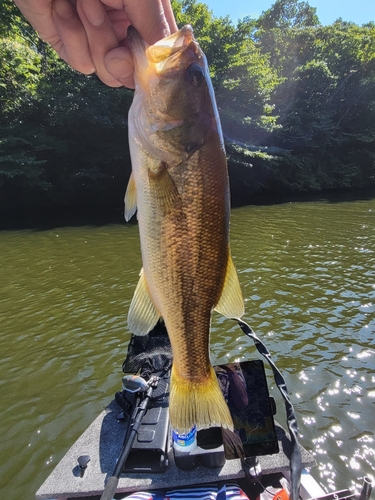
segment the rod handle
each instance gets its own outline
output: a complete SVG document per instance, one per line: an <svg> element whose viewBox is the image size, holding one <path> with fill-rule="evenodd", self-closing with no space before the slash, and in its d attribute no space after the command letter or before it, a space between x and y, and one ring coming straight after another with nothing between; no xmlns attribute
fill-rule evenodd
<svg viewBox="0 0 375 500"><path fill-rule="evenodd" d="M110 476L106 484L103 492L100 498L100 500L112 500L116 492L117 486L118 486L119 478L118 478L114 476Z"/></svg>

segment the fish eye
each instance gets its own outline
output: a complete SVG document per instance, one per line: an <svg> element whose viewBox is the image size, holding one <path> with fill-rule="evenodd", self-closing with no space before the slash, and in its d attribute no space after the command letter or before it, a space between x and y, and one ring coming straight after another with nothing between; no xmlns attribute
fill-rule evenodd
<svg viewBox="0 0 375 500"><path fill-rule="evenodd" d="M205 77L204 78L204 73L202 67L197 64L192 64L186 68L185 75L186 79L195 86L199 86L203 81Z"/></svg>

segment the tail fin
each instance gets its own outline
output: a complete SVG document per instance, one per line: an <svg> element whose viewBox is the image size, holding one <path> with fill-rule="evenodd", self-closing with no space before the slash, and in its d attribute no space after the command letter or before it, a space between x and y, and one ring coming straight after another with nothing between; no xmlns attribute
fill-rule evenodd
<svg viewBox="0 0 375 500"><path fill-rule="evenodd" d="M226 428L233 430L233 422L229 410L219 386L215 372L211 366L209 378L198 382L188 380L180 376L172 365L171 382L170 402L169 407L171 426L180 432L188 432L195 424L198 430L214 426Z"/></svg>

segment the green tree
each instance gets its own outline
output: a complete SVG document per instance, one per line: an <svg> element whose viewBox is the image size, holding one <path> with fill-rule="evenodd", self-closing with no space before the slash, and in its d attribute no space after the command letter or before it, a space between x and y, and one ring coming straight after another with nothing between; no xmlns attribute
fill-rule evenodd
<svg viewBox="0 0 375 500"><path fill-rule="evenodd" d="M287 78L277 89L273 97L282 127L274 133L269 143L285 150L280 162L281 168L275 173L279 186L285 186L295 190L309 190L334 189L374 185L374 131L375 123L374 105L375 93L375 76L374 72L375 60L375 34L373 25L359 27L352 23L344 23L338 21L331 26L288 30L288 35L299 49L297 62L291 55L288 61L284 61L280 71Z"/></svg>
<svg viewBox="0 0 375 500"><path fill-rule="evenodd" d="M307 47L301 45L301 41L297 35L306 28L313 26L318 26L320 23L316 13L316 9L312 7L306 2L295 0L277 0L272 7L262 14L257 21L256 25L257 29L253 32L254 40L259 43L262 52L268 55L270 59L271 66L278 71L279 75L287 78L296 67L305 62L304 57L304 53Z"/></svg>
<svg viewBox="0 0 375 500"><path fill-rule="evenodd" d="M23 40L18 36L11 38L4 38L0 39L0 110L3 120L15 115L20 112L21 107L25 104L30 106L37 93L38 86L41 78L40 69L41 57L32 49L23 43Z"/></svg>
<svg viewBox="0 0 375 500"><path fill-rule="evenodd" d="M319 20L316 13L316 8L312 7L306 2L298 0L277 0L265 13L264 11L258 20L257 24L259 28L265 31L276 29L286 30L290 28L299 28L311 26L315 26L319 24Z"/></svg>
<svg viewBox="0 0 375 500"><path fill-rule="evenodd" d="M28 185L45 185L40 179L45 161L37 159L36 151L40 146L41 136L28 128L25 122L32 113L33 107L37 99L38 87L41 79L40 68L40 56L33 50L24 44L20 36L16 35L13 39L9 38L0 39L0 114L1 118L0 127L0 185L4 184L6 180L18 178L18 182Z"/></svg>
<svg viewBox="0 0 375 500"><path fill-rule="evenodd" d="M34 43L24 37L20 30L15 29L11 36L0 39L0 186L1 190L0 205L11 211L17 204L52 206L63 208L87 204L103 204L104 199L111 200L115 191L120 206L130 168L128 154L127 127L127 114L132 98L132 92L125 89L111 89L100 82L95 76L87 77L72 70L47 46L41 42ZM18 22L18 11L9 10L9 19L13 19L16 27Z"/></svg>
<svg viewBox="0 0 375 500"><path fill-rule="evenodd" d="M41 45L41 41L35 31L28 22L22 15L16 5L12 0L1 0L0 5L0 38L7 37L12 38L18 35L23 39L25 44L32 48L36 48Z"/></svg>
<svg viewBox="0 0 375 500"><path fill-rule="evenodd" d="M306 2L295 0L279 0L257 20L246 18L234 25L228 17L216 18L206 5L194 0L172 0L178 24L193 24L196 36L208 59L226 143L234 203L249 203L257 193L267 197L290 192L375 186L375 24L370 22L361 27L338 19L332 26L320 26L315 10ZM10 0L3 0L0 8L0 208L52 207L61 211L116 205L121 211L123 194L130 169L127 134L127 114L132 98L131 90L108 88L94 76L87 77L72 70L45 44L41 42Z"/></svg>

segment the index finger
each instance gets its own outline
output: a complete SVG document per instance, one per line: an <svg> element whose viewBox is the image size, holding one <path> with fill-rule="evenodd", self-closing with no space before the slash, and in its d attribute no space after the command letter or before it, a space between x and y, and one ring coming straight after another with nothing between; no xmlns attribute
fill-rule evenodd
<svg viewBox="0 0 375 500"><path fill-rule="evenodd" d="M151 45L168 35L177 31L177 27L171 6L170 0L102 0L103 3L116 9L125 10L128 20L137 30L141 36L147 43Z"/></svg>

